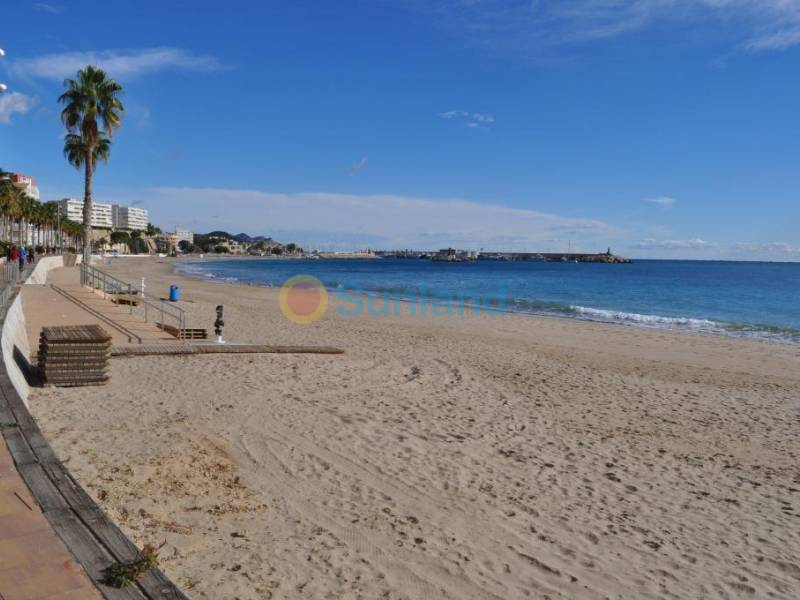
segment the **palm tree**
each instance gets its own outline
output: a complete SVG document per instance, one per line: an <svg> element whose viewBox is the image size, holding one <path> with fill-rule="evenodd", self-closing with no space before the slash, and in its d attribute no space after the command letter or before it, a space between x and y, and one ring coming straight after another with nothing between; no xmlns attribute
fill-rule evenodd
<svg viewBox="0 0 800 600"><path fill-rule="evenodd" d="M53 203L46 203L43 208L44 208L45 219L48 227L47 234L46 247L51 248L56 248L56 231L59 221L58 206Z"/></svg>
<svg viewBox="0 0 800 600"><path fill-rule="evenodd" d="M104 155L107 160L110 146L110 139L115 129L120 127L124 108L119 98L122 92L122 86L108 76L102 69L90 65L78 71L75 79L67 79L64 83L67 89L58 99L64 106L60 116L69 133L65 141L64 153L72 165L84 167L84 201L83 214L84 262L88 264L91 257L92 178L96 167L97 147L105 145ZM81 150L85 153L82 162L77 163L70 160L71 152ZM78 136L80 143L76 139L69 136Z"/></svg>
<svg viewBox="0 0 800 600"><path fill-rule="evenodd" d="M66 134L64 137L64 147L63 152L64 156L71 165L77 168L84 166L87 154L88 147L82 136L78 134ZM110 154L111 140L102 133L93 150L93 163L96 167L98 160L107 163Z"/></svg>
<svg viewBox="0 0 800 600"><path fill-rule="evenodd" d="M2 227L0 230L4 239L10 242L13 234L13 223L21 202L22 191L11 181L10 174L0 169L0 213L2 213Z"/></svg>

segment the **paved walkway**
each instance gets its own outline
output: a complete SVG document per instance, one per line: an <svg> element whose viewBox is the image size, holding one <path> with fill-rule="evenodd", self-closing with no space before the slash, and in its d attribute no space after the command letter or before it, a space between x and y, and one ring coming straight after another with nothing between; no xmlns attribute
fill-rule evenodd
<svg viewBox="0 0 800 600"><path fill-rule="evenodd" d="M7 600L94 600L102 598L81 567L74 559L52 528L17 472L5 442L0 442L0 598Z"/></svg>
<svg viewBox="0 0 800 600"><path fill-rule="evenodd" d="M148 573L134 589L114 590L101 583L103 569L114 561L131 560L138 550L108 519L77 484L69 479L5 374L5 366L0 363L0 428L5 430L0 437L0 600L96 600L104 598L125 600L162 598L185 600L185 596L157 569ZM99 324L114 336L114 344L129 345L126 336L108 326L98 315L122 324L151 344L178 341L130 311L79 285L79 273L77 268L62 268L50 272L47 285L23 285L19 291L26 319L26 329L32 352L36 353L40 330L44 325ZM79 299L80 304L70 300L49 286L53 282ZM72 550L84 566L78 563L60 536L66 536ZM38 504L25 482L30 484L44 504ZM14 449L17 465L8 448Z"/></svg>
<svg viewBox="0 0 800 600"><path fill-rule="evenodd" d="M65 267L51 271L48 275L47 285L27 285L22 287L21 294L26 321L26 327L32 354L37 352L39 334L43 326L99 324L112 336L112 342L116 347L139 342L135 339L129 342L128 337L120 331L109 325L103 318L113 321L142 339L142 343L177 342L176 338L162 331L151 322L147 322L140 316L131 312L127 305L117 305L100 294L80 285L80 275L77 267ZM50 285L56 286L78 301L78 303L69 300Z"/></svg>

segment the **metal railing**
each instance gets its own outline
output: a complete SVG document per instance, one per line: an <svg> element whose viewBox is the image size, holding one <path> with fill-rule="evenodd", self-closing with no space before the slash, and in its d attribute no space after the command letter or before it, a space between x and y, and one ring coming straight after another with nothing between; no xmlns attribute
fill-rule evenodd
<svg viewBox="0 0 800 600"><path fill-rule="evenodd" d="M25 273L21 271L17 262L4 259L0 259L2 262L2 267L0 267L0 275L2 278L0 292L0 308L5 308L11 297L13 289L24 279ZM24 267L27 271L28 266Z"/></svg>
<svg viewBox="0 0 800 600"><path fill-rule="evenodd" d="M8 302L11 296L12 286L5 284L0 291L0 308L4 308Z"/></svg>
<svg viewBox="0 0 800 600"><path fill-rule="evenodd" d="M131 315L134 311L134 300L140 301L143 306L145 321L149 323L150 317L160 315L161 319L160 323L164 326L168 325L167 319L173 320L180 336L186 325L185 311L179 307L161 300L148 298L141 289L128 282L116 278L92 266L81 263L80 268L81 284L85 286L102 292L104 298L110 294L115 294L119 298L126 295Z"/></svg>
<svg viewBox="0 0 800 600"><path fill-rule="evenodd" d="M21 272L18 264L14 261L6 261L3 265L3 283L8 284L13 284L18 282L21 276Z"/></svg>
<svg viewBox="0 0 800 600"><path fill-rule="evenodd" d="M121 333L128 338L128 342L131 343L135 337L140 345L144 340L139 335L101 313L65 290L51 283L51 288L55 291L87 312L88 312L103 322Z"/></svg>

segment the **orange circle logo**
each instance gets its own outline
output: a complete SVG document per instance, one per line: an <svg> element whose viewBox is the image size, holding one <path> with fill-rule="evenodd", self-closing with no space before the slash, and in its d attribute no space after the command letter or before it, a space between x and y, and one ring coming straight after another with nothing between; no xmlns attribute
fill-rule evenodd
<svg viewBox="0 0 800 600"><path fill-rule="evenodd" d="M327 308L328 300L328 295L327 291L318 279L309 275L298 275L286 281L281 290L279 296L280 307L285 316L296 323L311 323L320 318Z"/></svg>

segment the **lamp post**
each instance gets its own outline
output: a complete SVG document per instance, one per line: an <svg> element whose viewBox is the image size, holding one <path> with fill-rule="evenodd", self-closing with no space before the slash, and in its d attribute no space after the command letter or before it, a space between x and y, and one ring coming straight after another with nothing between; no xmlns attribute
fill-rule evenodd
<svg viewBox="0 0 800 600"><path fill-rule="evenodd" d="M61 229L61 209L60 205L56 204L57 210L57 226L58 240L59 254L63 256L63 235Z"/></svg>
<svg viewBox="0 0 800 600"><path fill-rule="evenodd" d="M0 93L2 93L6 91L7 90L7 86L5 84L1 83L0 84ZM1 47L0 49L0 58L2 58L5 56L5 52Z"/></svg>

